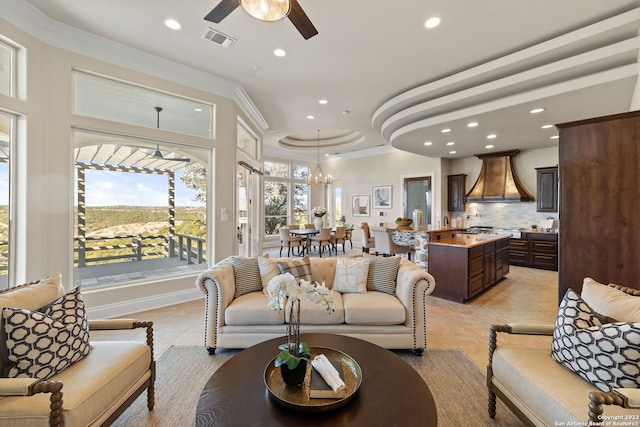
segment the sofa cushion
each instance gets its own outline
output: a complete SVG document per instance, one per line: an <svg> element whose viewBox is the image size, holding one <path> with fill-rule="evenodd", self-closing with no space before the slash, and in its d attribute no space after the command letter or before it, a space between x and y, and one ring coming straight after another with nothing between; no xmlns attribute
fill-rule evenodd
<svg viewBox="0 0 640 427"><path fill-rule="evenodd" d="M263 289L260 271L257 258L248 258L233 256L232 259L232 264L234 272L235 284L235 298L250 292L260 291Z"/></svg>
<svg viewBox="0 0 640 427"><path fill-rule="evenodd" d="M331 292L334 303L334 311L332 312L327 311L325 304L321 303L313 302L303 299L300 304L300 323L303 325L333 325L345 323L345 311L341 294L332 290ZM289 323L289 309L291 304L288 300L285 311L285 321Z"/></svg>
<svg viewBox="0 0 640 427"><path fill-rule="evenodd" d="M603 323L600 315L592 310L576 293L569 289L562 300L558 313L554 332L551 356L557 361L603 391L611 391L619 387L636 388L640 387L640 323L627 322Z"/></svg>
<svg viewBox="0 0 640 427"><path fill-rule="evenodd" d="M369 269L369 260L365 259L343 258L337 258L336 267L333 289L341 293L366 293L367 291L366 287Z"/></svg>
<svg viewBox="0 0 640 427"><path fill-rule="evenodd" d="M92 347L91 353L81 361L53 376L50 380L63 381L63 415L66 426L102 425L107 419L105 412L112 409L115 400L119 404L152 375L150 371L151 356L150 347L141 342L127 341L116 341L104 342L96 341L91 343ZM49 393L40 393L27 398L30 404L25 405L25 397L5 397L0 399L0 425L4 425L5 420L12 420L13 425L48 425L48 418L50 411Z"/></svg>
<svg viewBox="0 0 640 427"><path fill-rule="evenodd" d="M382 292L393 295L395 294L397 279L397 275L402 257L376 257L372 256L368 258L370 261L367 283L367 290Z"/></svg>
<svg viewBox="0 0 640 427"><path fill-rule="evenodd" d="M34 311L21 308L3 307L0 322L0 337L6 350L2 354L4 368L1 376L13 378L24 377L47 379L83 358L90 352L89 332L84 303L78 287L63 295L38 311Z"/></svg>
<svg viewBox="0 0 640 427"><path fill-rule="evenodd" d="M347 324L362 325L394 325L403 324L406 319L406 315L405 308L402 304L396 297L383 292L371 291L364 294L342 294L345 316L345 321Z"/></svg>
<svg viewBox="0 0 640 427"><path fill-rule="evenodd" d="M258 256L257 259L261 280L263 291L266 292L266 289L270 280L274 277L281 274L280 270L278 266L278 260L263 256Z"/></svg>
<svg viewBox="0 0 640 427"><path fill-rule="evenodd" d="M640 322L640 297L631 295L586 277L583 282L581 297L592 309L601 314L612 318L621 322Z"/></svg>
<svg viewBox="0 0 640 427"><path fill-rule="evenodd" d="M261 291L259 292L253 292L246 294L234 299L225 310L225 324L230 325L252 325L275 324L284 324L284 315L283 310L276 311L269 308L267 296Z"/></svg>
<svg viewBox="0 0 640 427"><path fill-rule="evenodd" d="M282 261L278 261L278 266L282 274L286 273L290 273L298 280L302 279L307 281L311 281L312 279L309 257L307 255L301 259L289 259Z"/></svg>

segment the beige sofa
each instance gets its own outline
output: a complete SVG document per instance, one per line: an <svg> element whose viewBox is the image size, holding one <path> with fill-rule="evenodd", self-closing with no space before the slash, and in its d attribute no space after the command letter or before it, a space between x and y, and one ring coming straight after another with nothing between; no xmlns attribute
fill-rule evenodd
<svg viewBox="0 0 640 427"><path fill-rule="evenodd" d="M335 313L328 314L319 304L303 304L301 316L301 333L336 333L362 339L389 349L410 349L420 356L426 346L426 298L434 290L435 280L431 275L406 259L398 257L387 258L372 257L367 284L367 293L338 292L334 286L338 262L341 269L345 264L344 258L304 258L309 260L312 280L324 283L335 292ZM286 333L284 310L279 312L268 309L267 297L263 291L266 281L265 270L277 268L276 262L286 262L292 258L245 258L229 257L200 274L195 285L206 295L205 316L205 346L212 355L216 348L245 348L266 340L282 336ZM393 258L400 264L393 278L392 294L372 289L373 275L380 279L388 272L379 269ZM246 281L241 273L254 270L252 281L258 281L257 287L251 292L237 296L239 276ZM260 277L256 279L254 263L260 260ZM246 262L246 269L239 265L234 266L234 258L237 263Z"/></svg>
<svg viewBox="0 0 640 427"><path fill-rule="evenodd" d="M551 337L546 344L539 343L545 339L531 340L532 335L553 337L557 325L515 324L491 325L489 337L489 364L487 370L487 383L489 390L489 415L496 418L496 395L528 426L600 425L640 425L640 388L618 388L612 391L603 391L551 357L553 347ZM587 278L584 283L581 298L594 311L601 315L610 317L605 323L615 320L621 322L638 322L640 313L640 291L616 285L604 285ZM638 370L638 361L631 361L632 370ZM593 356L585 352L585 358ZM607 407L603 405L619 405Z"/></svg>
<svg viewBox="0 0 640 427"><path fill-rule="evenodd" d="M146 388L148 408L152 409L154 405L154 381L155 363L153 359L153 334L152 323L126 319L88 321L89 330L114 330L142 328L146 335L145 339L140 341L90 341L88 355L45 380L34 378L0 378L0 426L22 427L39 426L93 426L110 425ZM58 273L44 279L0 292L0 311L6 307L38 311L65 293ZM3 366L4 356L0 360L0 373L4 373L13 366L8 359ZM0 341L0 351L7 355L7 342L3 337ZM10 322L2 315L3 326L0 335L4 335ZM54 351L53 346L48 346L45 351Z"/></svg>

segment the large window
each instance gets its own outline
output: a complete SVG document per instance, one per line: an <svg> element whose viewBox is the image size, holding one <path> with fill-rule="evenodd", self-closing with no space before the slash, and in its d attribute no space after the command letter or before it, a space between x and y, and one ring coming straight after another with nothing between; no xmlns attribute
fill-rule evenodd
<svg viewBox="0 0 640 427"><path fill-rule="evenodd" d="M9 283L10 253L10 197L10 151L14 137L14 117L0 113L0 288L7 288Z"/></svg>
<svg viewBox="0 0 640 427"><path fill-rule="evenodd" d="M14 96L15 88L14 82L15 78L15 58L16 50L11 46L0 39L0 94L8 96Z"/></svg>
<svg viewBox="0 0 640 427"><path fill-rule="evenodd" d="M264 166L264 191L265 235L277 235L279 228L284 227L291 223L303 224L308 221L309 203L309 187L304 181L310 172L308 166L293 165L286 163L265 161Z"/></svg>
<svg viewBox="0 0 640 427"><path fill-rule="evenodd" d="M206 209L208 150L109 134L77 130L74 134L75 150L76 190L74 248L74 283L84 287L116 284L162 276L163 277L201 270L206 259L207 223Z"/></svg>

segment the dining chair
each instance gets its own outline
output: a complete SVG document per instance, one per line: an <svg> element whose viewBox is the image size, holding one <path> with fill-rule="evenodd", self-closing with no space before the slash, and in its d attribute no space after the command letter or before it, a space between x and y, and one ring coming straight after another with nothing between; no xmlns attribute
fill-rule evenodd
<svg viewBox="0 0 640 427"><path fill-rule="evenodd" d="M331 257L331 227L321 229L319 234L311 237L311 243L314 247L317 243L319 256L321 257L325 247L329 250L329 254Z"/></svg>
<svg viewBox="0 0 640 427"><path fill-rule="evenodd" d="M279 231L281 243L280 253L280 257L282 257L282 250L286 244L288 249L287 256L290 257L291 255L291 250L294 246L298 248L297 255L303 255L305 247L302 242L302 238L298 237L292 236L287 228L280 228Z"/></svg>
<svg viewBox="0 0 640 427"><path fill-rule="evenodd" d="M360 225L362 244L362 251L368 253L370 252L370 249L375 247L375 241L374 237L372 237L370 233L370 229L368 223L364 222Z"/></svg>
<svg viewBox="0 0 640 427"><path fill-rule="evenodd" d="M295 230L300 229L300 225L298 224L290 224L289 226L288 224L288 229L291 230L295 229L297 229Z"/></svg>
<svg viewBox="0 0 640 427"><path fill-rule="evenodd" d="M309 224L305 224L304 227L306 229L315 229L315 224L311 223Z"/></svg>
<svg viewBox="0 0 640 427"><path fill-rule="evenodd" d="M330 241L335 251L336 255L338 251L337 246L338 244L342 244L343 253L346 253L345 249L346 235L346 226L340 226L336 228L335 233L331 235Z"/></svg>
<svg viewBox="0 0 640 427"><path fill-rule="evenodd" d="M398 245L393 242L391 230L375 227L370 230L375 240L375 250L376 254L381 254L384 256L392 256L397 254L406 253L410 261L413 248L409 246Z"/></svg>
<svg viewBox="0 0 640 427"><path fill-rule="evenodd" d="M353 249L352 235L353 233L353 224L346 226L345 235L345 241L349 241L350 243L350 249Z"/></svg>

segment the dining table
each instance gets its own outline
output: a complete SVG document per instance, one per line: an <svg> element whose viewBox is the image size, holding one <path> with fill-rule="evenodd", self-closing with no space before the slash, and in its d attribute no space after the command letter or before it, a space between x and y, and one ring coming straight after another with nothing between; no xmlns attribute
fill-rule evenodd
<svg viewBox="0 0 640 427"><path fill-rule="evenodd" d="M320 230L313 228L303 228L301 229L290 229L289 231L291 235L302 237L306 242L304 250L305 250L307 254L310 254L311 244L311 237L320 233Z"/></svg>

